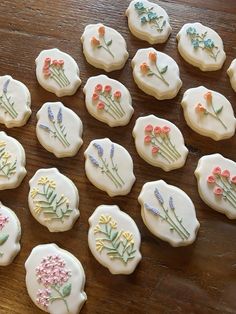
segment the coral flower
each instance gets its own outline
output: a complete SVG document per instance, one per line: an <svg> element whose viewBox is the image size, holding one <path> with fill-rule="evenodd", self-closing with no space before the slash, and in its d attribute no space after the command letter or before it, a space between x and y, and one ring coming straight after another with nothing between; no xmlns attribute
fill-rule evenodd
<svg viewBox="0 0 236 314"><path fill-rule="evenodd" d="M121 92L119 91L115 91L114 94L114 98L118 99L121 98Z"/></svg>
<svg viewBox="0 0 236 314"><path fill-rule="evenodd" d="M162 129L162 131L164 134L168 134L170 131L170 127L166 126L165 125Z"/></svg>
<svg viewBox="0 0 236 314"><path fill-rule="evenodd" d="M151 138L148 134L146 137L145 135L144 142L146 143L150 143L151 142Z"/></svg>
<svg viewBox="0 0 236 314"><path fill-rule="evenodd" d="M154 128L154 133L156 134L160 134L162 131L161 127L157 126Z"/></svg>
<svg viewBox="0 0 236 314"><path fill-rule="evenodd" d="M106 107L105 106L104 103L101 102L97 104L97 109L102 110Z"/></svg>
<svg viewBox="0 0 236 314"><path fill-rule="evenodd" d="M100 41L95 37L93 36L91 39L91 44L95 46L96 46L100 45Z"/></svg>
<svg viewBox="0 0 236 314"><path fill-rule="evenodd" d="M153 147L152 150L152 154L154 155L158 153L159 149L158 147Z"/></svg>
<svg viewBox="0 0 236 314"><path fill-rule="evenodd" d="M149 55L149 59L154 62L158 61L157 60L157 56L156 52L150 52Z"/></svg>
<svg viewBox="0 0 236 314"><path fill-rule="evenodd" d="M153 126L150 124L146 126L145 129L146 132L152 132L153 130Z"/></svg>
<svg viewBox="0 0 236 314"><path fill-rule="evenodd" d="M220 175L221 173L221 168L218 166L214 168L212 172L213 174Z"/></svg>
<svg viewBox="0 0 236 314"><path fill-rule="evenodd" d="M99 35L103 37L105 34L105 27L104 26L100 26L98 29L98 31Z"/></svg>
<svg viewBox="0 0 236 314"><path fill-rule="evenodd" d="M231 178L231 182L234 184L236 184L236 176L235 176Z"/></svg>
<svg viewBox="0 0 236 314"><path fill-rule="evenodd" d="M150 69L148 65L146 65L148 64L144 62L144 64L143 62L140 66L140 69L143 74L146 74L149 70Z"/></svg>
<svg viewBox="0 0 236 314"><path fill-rule="evenodd" d="M221 175L226 178L229 178L230 177L230 173L229 170L226 170L222 171Z"/></svg>
<svg viewBox="0 0 236 314"><path fill-rule="evenodd" d="M104 88L104 91L108 93L110 93L112 88L111 87L110 85L106 85Z"/></svg>
<svg viewBox="0 0 236 314"><path fill-rule="evenodd" d="M50 77L51 73L49 70L48 71L44 71L44 77L46 78Z"/></svg>
<svg viewBox="0 0 236 314"><path fill-rule="evenodd" d="M204 94L204 99L205 97L206 101L210 103L212 100L212 94L209 90L208 92Z"/></svg>
<svg viewBox="0 0 236 314"><path fill-rule="evenodd" d="M64 64L64 60L60 59L62 60L58 60L58 65L63 66Z"/></svg>
<svg viewBox="0 0 236 314"><path fill-rule="evenodd" d="M43 73L45 73L45 72L49 71L49 65L47 65L45 64L43 68Z"/></svg>
<svg viewBox="0 0 236 314"><path fill-rule="evenodd" d="M214 190L214 194L218 195L222 195L223 193L223 189L219 187L215 187Z"/></svg>
<svg viewBox="0 0 236 314"><path fill-rule="evenodd" d="M207 182L210 183L215 183L215 177L211 175L209 177L208 175Z"/></svg>
<svg viewBox="0 0 236 314"><path fill-rule="evenodd" d="M51 62L51 58L47 57L44 62L46 63L44 64L50 64Z"/></svg>
<svg viewBox="0 0 236 314"><path fill-rule="evenodd" d="M201 113L207 112L206 111L205 107L201 104L199 103L195 108L196 112Z"/></svg>
<svg viewBox="0 0 236 314"><path fill-rule="evenodd" d="M95 87L95 91L97 92L101 92L103 87L102 86L101 84L97 84Z"/></svg>
<svg viewBox="0 0 236 314"><path fill-rule="evenodd" d="M92 99L95 101L99 99L99 95L97 93L93 93Z"/></svg>
<svg viewBox="0 0 236 314"><path fill-rule="evenodd" d="M53 60L52 63L53 65L57 65L58 63L58 61L57 60Z"/></svg>

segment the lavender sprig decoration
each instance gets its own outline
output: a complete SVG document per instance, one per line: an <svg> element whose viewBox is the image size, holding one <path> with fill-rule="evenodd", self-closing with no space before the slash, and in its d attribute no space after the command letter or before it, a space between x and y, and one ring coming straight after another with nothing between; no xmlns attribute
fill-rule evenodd
<svg viewBox="0 0 236 314"><path fill-rule="evenodd" d="M50 133L50 128L49 127L42 124L39 124L39 127L44 130Z"/></svg>
<svg viewBox="0 0 236 314"><path fill-rule="evenodd" d="M95 167L99 167L99 163L98 162L92 155L88 155L89 158L92 163Z"/></svg>
<svg viewBox="0 0 236 314"><path fill-rule="evenodd" d="M53 122L54 120L54 116L50 106L48 106L48 116L49 120Z"/></svg>
<svg viewBox="0 0 236 314"><path fill-rule="evenodd" d="M12 101L11 96L8 95L8 88L10 81L10 79L8 79L3 83L2 94L1 96L0 94L0 109L3 109L5 113L7 113L12 117L10 118L16 119L18 115L18 113L14 107L14 101Z"/></svg>
<svg viewBox="0 0 236 314"><path fill-rule="evenodd" d="M62 113L62 109L60 108L57 115L57 121L60 125L62 122L62 118L63 120Z"/></svg>
<svg viewBox="0 0 236 314"><path fill-rule="evenodd" d="M160 215L160 213L158 209L153 207L146 203L144 205L146 209L153 213L155 215L161 216Z"/></svg>
<svg viewBox="0 0 236 314"><path fill-rule="evenodd" d="M111 160L112 159L114 155L114 145L112 142L111 146L110 155Z"/></svg>
<svg viewBox="0 0 236 314"><path fill-rule="evenodd" d="M154 193L156 197L162 206L164 203L164 202L163 198L160 193L158 189L156 187Z"/></svg>
<svg viewBox="0 0 236 314"><path fill-rule="evenodd" d="M7 92L8 86L10 82L10 79L7 79L3 85L3 93L6 94Z"/></svg>
<svg viewBox="0 0 236 314"><path fill-rule="evenodd" d="M104 152L102 147L100 147L102 146L96 143L93 144L96 149L97 149L99 157L102 157L103 156L103 152Z"/></svg>
<svg viewBox="0 0 236 314"><path fill-rule="evenodd" d="M175 210L175 207L173 202L173 198L171 195L169 198L169 206L171 210Z"/></svg>

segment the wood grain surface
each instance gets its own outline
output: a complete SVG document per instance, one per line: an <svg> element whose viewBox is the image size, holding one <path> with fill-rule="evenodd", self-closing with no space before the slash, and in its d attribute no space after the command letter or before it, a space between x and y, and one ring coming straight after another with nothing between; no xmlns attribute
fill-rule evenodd
<svg viewBox="0 0 236 314"><path fill-rule="evenodd" d="M176 60L180 68L183 87L175 99L160 102L139 90L133 81L130 61L139 48L149 47L149 44L135 38L129 31L125 14L129 1L119 0L0 0L0 75L8 74L27 85L32 95L32 115L26 127L7 129L1 124L0 128L21 142L25 149L27 160L27 175L19 188L0 192L0 200L15 211L21 222L22 228L22 250L10 266L0 268L0 314L35 314L42 313L31 301L26 291L24 262L35 245L54 242L72 253L81 261L86 273L86 291L88 299L81 312L83 314L108 314L199 313L236 313L236 227L235 222L216 212L203 203L198 195L196 180L193 174L199 158L203 155L218 152L231 159L236 161L236 136L228 140L216 142L192 131L186 124L180 104L184 91L189 88L204 85L225 95L232 104L236 113L236 96L231 87L226 71L236 54L236 0L164 0L158 2L169 14L173 31L168 41L164 44L153 46L158 50L165 52ZM56 47L71 55L78 63L81 71L82 85L74 96L60 98L62 102L77 113L81 117L84 127L83 139L84 143L78 154L72 158L57 159L40 145L35 135L36 113L45 101L58 101L57 97L41 88L35 77L35 59L41 50ZM100 22L116 29L126 38L130 58L122 70L110 73L109 76L122 82L131 92L135 111L130 123L124 127L112 128L96 120L89 115L85 107L82 89L88 78L104 72L89 65L83 56L80 38L86 25ZM201 225L196 242L188 247L182 248L173 248L168 244L154 237L143 224L137 199L144 182L162 179L183 189L193 200ZM142 236L141 250L143 259L133 274L128 276L113 275L96 261L90 252L87 243L88 219L99 204L116 204L136 221ZM61 233L51 233L33 218L28 208L27 199L29 189L28 182L38 168L55 167L74 181L80 192L80 206L81 216L71 231ZM111 198L93 186L85 176L83 152L92 139L107 137L125 147L130 153L134 162L134 169L137 180L130 194L124 197ZM183 168L167 173L144 162L137 154L132 136L132 129L137 118L151 113L175 123L183 133L189 152L186 164ZM227 56L226 62L220 71L204 73L185 62L177 52L176 35L183 23L198 21L216 30L223 39Z"/></svg>

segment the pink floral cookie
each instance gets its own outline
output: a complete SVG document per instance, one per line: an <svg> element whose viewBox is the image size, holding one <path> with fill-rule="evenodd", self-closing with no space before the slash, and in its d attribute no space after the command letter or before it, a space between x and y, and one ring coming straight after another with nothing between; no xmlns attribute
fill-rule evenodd
<svg viewBox="0 0 236 314"><path fill-rule="evenodd" d="M87 82L83 90L85 94L85 101L88 112L94 117L99 120L107 124L112 127L121 126L128 124L131 118L134 111L132 105L132 101L131 96L128 90L124 85L119 82L104 75L97 75L99 76L90 77Z"/></svg>
<svg viewBox="0 0 236 314"><path fill-rule="evenodd" d="M182 167L185 163L188 154L188 150L185 146L183 137L181 132L174 124L167 120L159 118L153 115L137 118L133 131L133 135L135 142L136 149L141 158L153 166L162 168L163 170L168 171Z"/></svg>
<svg viewBox="0 0 236 314"><path fill-rule="evenodd" d="M10 264L14 259L19 252L21 247L19 242L21 237L21 228L20 221L12 210L5 206L0 202L0 266L6 266Z"/></svg>
<svg viewBox="0 0 236 314"><path fill-rule="evenodd" d="M83 34L81 38L81 41L83 45L83 52L88 63L89 63L95 67L102 69L108 72L116 70L123 68L123 67L127 60L129 55L127 49L125 40L120 33L118 33L115 29L105 26L102 24L91 24L86 26Z"/></svg>
<svg viewBox="0 0 236 314"><path fill-rule="evenodd" d="M84 303L87 299L86 293L84 292L85 278L84 270L79 260L73 255L67 251L62 249L55 244L43 244L35 247L32 251L25 263L26 273L26 285L28 293L35 305L41 309L41 310L51 314L75 314L79 313Z"/></svg>
<svg viewBox="0 0 236 314"><path fill-rule="evenodd" d="M198 165L195 171L195 175L197 179L198 183L198 189L200 196L205 203L212 208L217 211L226 215L230 219L236 219L236 163L229 159L225 158L219 154L214 154L210 155L206 155L199 159Z"/></svg>

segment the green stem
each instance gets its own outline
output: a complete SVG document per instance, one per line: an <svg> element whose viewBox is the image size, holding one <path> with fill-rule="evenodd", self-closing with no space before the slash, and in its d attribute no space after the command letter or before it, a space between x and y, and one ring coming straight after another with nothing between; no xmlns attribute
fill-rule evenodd
<svg viewBox="0 0 236 314"><path fill-rule="evenodd" d="M155 62L155 66L160 76L159 76L154 72L153 72L155 76L162 80L168 87L169 85L169 84L165 79L163 75L161 73L156 63Z"/></svg>
<svg viewBox="0 0 236 314"><path fill-rule="evenodd" d="M68 314L69 312L69 310L67 302L64 298L64 297L60 291L61 290L58 290L55 286L51 286L51 288L59 294L61 299L64 303L66 307Z"/></svg>
<svg viewBox="0 0 236 314"><path fill-rule="evenodd" d="M228 192L228 191L224 189L224 187L220 185L220 184L216 182L215 184L219 187L224 191L225 195L224 195L230 204L236 209L236 203L234 199Z"/></svg>
<svg viewBox="0 0 236 314"><path fill-rule="evenodd" d="M114 56L107 44L104 37L103 36L103 41L106 47L105 48L102 44L102 46L114 59Z"/></svg>
<svg viewBox="0 0 236 314"><path fill-rule="evenodd" d="M215 116L216 119L221 123L223 127L227 130L227 127L219 117L216 111L212 102L211 100L210 104L214 112Z"/></svg>
<svg viewBox="0 0 236 314"><path fill-rule="evenodd" d="M114 105L117 109L118 110L120 115L121 115L122 118L125 113L122 108L120 104L118 103L120 102L116 102L115 103L114 98L113 100L110 94L108 97L108 98ZM118 108L116 104L116 103L118 104Z"/></svg>
<svg viewBox="0 0 236 314"><path fill-rule="evenodd" d="M176 156L177 159L181 157L181 155L177 150L175 146L171 141L168 135L165 136L165 137L167 140L167 145L173 152Z"/></svg>
<svg viewBox="0 0 236 314"><path fill-rule="evenodd" d="M53 74L52 78L56 81L59 86L59 87L63 88L61 87L65 87L65 83L63 81L59 76L57 73L57 72L53 66L50 66L51 72Z"/></svg>
<svg viewBox="0 0 236 314"><path fill-rule="evenodd" d="M171 210L173 211L175 218L183 229L185 233L186 233L189 238L190 234L186 228L184 226L181 221L182 220L178 218L176 214L175 209Z"/></svg>
<svg viewBox="0 0 236 314"><path fill-rule="evenodd" d="M173 161L168 159L164 154L166 152L163 151L162 153L161 149L163 148L161 148L153 142L151 142L153 146L158 148L161 150L158 151L158 155L159 153L170 165L172 161L173 163Z"/></svg>
<svg viewBox="0 0 236 314"><path fill-rule="evenodd" d="M223 185L223 186L226 190L226 192L230 194L235 203L236 203L236 197L232 191L230 189L225 183L222 179L220 175L218 177Z"/></svg>
<svg viewBox="0 0 236 314"><path fill-rule="evenodd" d="M0 100L2 104L3 109L6 110L13 119L17 117L17 114L16 117L14 113L11 109L11 108L8 107L8 106L3 99L3 95L2 97L1 95Z"/></svg>
<svg viewBox="0 0 236 314"><path fill-rule="evenodd" d="M159 141L155 136L152 136L152 140L151 143L155 146L158 147L163 150L163 154L164 152L166 156L173 162L175 161L175 157L173 155L168 149L168 148L164 146L163 142ZM159 146L157 145L154 145L155 143L156 141L158 145L159 144Z"/></svg>
<svg viewBox="0 0 236 314"><path fill-rule="evenodd" d="M120 181L121 181L122 185L126 184L125 183L123 180L120 176L118 172L118 170L116 166L114 164L113 158L109 158L111 159L113 169L115 172Z"/></svg>
<svg viewBox="0 0 236 314"><path fill-rule="evenodd" d="M115 178L106 164L104 160L100 155L99 157L102 162L104 166L107 171L107 174L108 172L110 176L111 174L111 176L121 189L122 186L119 181Z"/></svg>
<svg viewBox="0 0 236 314"><path fill-rule="evenodd" d="M70 145L68 141L66 139L64 135L61 135L61 134L58 130L56 126L56 122L54 121L52 122L57 135L58 135L58 138L65 147L69 147Z"/></svg>
<svg viewBox="0 0 236 314"><path fill-rule="evenodd" d="M118 109L109 99L106 95L105 92L102 92L100 95L110 104L108 105L106 102L107 106L110 106L110 107L114 113L115 113L118 118L121 118L122 117L122 113L120 113Z"/></svg>

